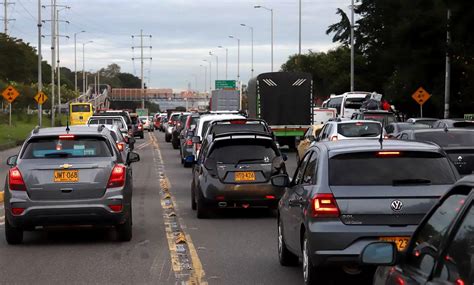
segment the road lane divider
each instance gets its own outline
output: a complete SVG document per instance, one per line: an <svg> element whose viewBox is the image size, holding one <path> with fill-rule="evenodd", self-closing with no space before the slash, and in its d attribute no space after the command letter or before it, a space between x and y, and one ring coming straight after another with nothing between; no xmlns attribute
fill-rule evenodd
<svg viewBox="0 0 474 285"><path fill-rule="evenodd" d="M4 199L4 191L0 191L0 203L3 203Z"/></svg>
<svg viewBox="0 0 474 285"><path fill-rule="evenodd" d="M208 284L205 278L205 273L201 262L191 238L192 237L183 230L186 228L183 221L179 216L176 200L172 194L170 182L165 173L165 168L158 142L154 134L149 134L150 143L153 147L153 158L155 166L155 170L159 181L161 204L163 211L163 217L172 266L175 276L177 284L204 285Z"/></svg>

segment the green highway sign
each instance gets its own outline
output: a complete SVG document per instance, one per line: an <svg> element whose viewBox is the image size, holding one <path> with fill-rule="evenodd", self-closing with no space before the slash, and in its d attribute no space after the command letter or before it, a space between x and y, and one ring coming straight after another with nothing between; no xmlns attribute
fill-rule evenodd
<svg viewBox="0 0 474 285"><path fill-rule="evenodd" d="M215 80L215 88L216 90L225 89L236 89L236 81L234 80Z"/></svg>

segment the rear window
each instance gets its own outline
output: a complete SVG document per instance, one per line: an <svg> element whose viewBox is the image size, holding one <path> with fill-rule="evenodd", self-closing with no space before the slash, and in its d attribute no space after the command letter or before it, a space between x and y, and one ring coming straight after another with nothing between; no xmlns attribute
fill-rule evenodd
<svg viewBox="0 0 474 285"><path fill-rule="evenodd" d="M366 120L372 120L377 121L383 124L388 124L396 122L396 121L395 117L391 114L374 114L366 113L363 115L363 119Z"/></svg>
<svg viewBox="0 0 474 285"><path fill-rule="evenodd" d="M265 126L261 124L217 124L219 125L214 125L212 129L212 134L218 134L230 132L249 131L267 132L266 131Z"/></svg>
<svg viewBox="0 0 474 285"><path fill-rule="evenodd" d="M131 117L132 124L137 124L138 122L138 117Z"/></svg>
<svg viewBox="0 0 474 285"><path fill-rule="evenodd" d="M148 119L146 118L140 118L141 123L145 124L146 123Z"/></svg>
<svg viewBox="0 0 474 285"><path fill-rule="evenodd" d="M193 128L194 125L194 129L196 127L199 121L199 117L193 117L195 116L191 117L190 122L190 128Z"/></svg>
<svg viewBox="0 0 474 285"><path fill-rule="evenodd" d="M474 144L474 132L465 131L467 132L449 131L447 132L424 132L416 134L416 139L418 140L434 142L442 147L472 147Z"/></svg>
<svg viewBox="0 0 474 285"><path fill-rule="evenodd" d="M89 136L64 139L60 139L58 135L53 137L39 138L30 140L27 144L22 156L23 159L54 158L81 157L111 157L112 155L109 146L104 138L102 137Z"/></svg>
<svg viewBox="0 0 474 285"><path fill-rule="evenodd" d="M86 104L82 105L71 105L71 111L74 112L90 112L91 110L91 109L90 105Z"/></svg>
<svg viewBox="0 0 474 285"><path fill-rule="evenodd" d="M173 115L170 117L170 121L176 121L180 115L178 114L174 114L176 115Z"/></svg>
<svg viewBox="0 0 474 285"><path fill-rule="evenodd" d="M278 152L271 140L253 139L233 139L231 140L226 140L217 142L207 157L214 158L217 163L231 164L235 164L239 162L254 163L271 163L278 153Z"/></svg>
<svg viewBox="0 0 474 285"><path fill-rule="evenodd" d="M448 160L440 154L428 152L401 152L398 154L381 154L378 152L366 152L362 153L354 153L338 155L329 159L329 185L340 186L367 185L440 185L451 184L455 182L455 178L450 167Z"/></svg>
<svg viewBox="0 0 474 285"><path fill-rule="evenodd" d="M101 124L108 125L116 125L120 128L124 128L123 122L121 119L117 118L90 118L88 124L91 125L103 125Z"/></svg>
<svg viewBox="0 0 474 285"><path fill-rule="evenodd" d="M363 98L347 98L345 102L345 108L354 109L360 109L360 108L365 100L365 97L361 97Z"/></svg>
<svg viewBox="0 0 474 285"><path fill-rule="evenodd" d="M338 131L339 134L345 137L375 137L380 135L381 128L380 124L376 123L360 122L356 122L352 123L345 123L337 125Z"/></svg>
<svg viewBox="0 0 474 285"><path fill-rule="evenodd" d="M474 123L472 122L455 122L454 124L453 122L453 127L458 128L474 128Z"/></svg>
<svg viewBox="0 0 474 285"><path fill-rule="evenodd" d="M182 124L185 124L187 119L189 115L183 115L179 118Z"/></svg>

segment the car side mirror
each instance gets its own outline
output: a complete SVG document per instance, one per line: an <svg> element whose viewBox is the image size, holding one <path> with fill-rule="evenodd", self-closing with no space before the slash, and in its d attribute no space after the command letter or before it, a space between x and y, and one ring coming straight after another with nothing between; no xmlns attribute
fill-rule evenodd
<svg viewBox="0 0 474 285"><path fill-rule="evenodd" d="M201 141L200 137L198 136L193 136L192 138L192 142L195 143L200 143Z"/></svg>
<svg viewBox="0 0 474 285"><path fill-rule="evenodd" d="M204 163L203 166L208 170L213 170L216 164L216 163L215 159L211 158L207 158Z"/></svg>
<svg viewBox="0 0 474 285"><path fill-rule="evenodd" d="M395 265L397 258L397 248L395 244L390 242L375 242L367 245L363 250L360 257L361 264L367 265L388 266Z"/></svg>
<svg viewBox="0 0 474 285"><path fill-rule="evenodd" d="M15 166L18 158L18 155L13 155L15 156L10 156L7 160L6 164L9 166Z"/></svg>
<svg viewBox="0 0 474 285"><path fill-rule="evenodd" d="M280 175L276 175L271 178L271 182L273 186L278 187L285 187L289 186L290 182L289 177L287 174L278 174Z"/></svg>
<svg viewBox="0 0 474 285"><path fill-rule="evenodd" d="M134 152L133 153L132 151L127 154L127 164L129 164L133 163L138 162L140 161L140 157L138 153Z"/></svg>
<svg viewBox="0 0 474 285"><path fill-rule="evenodd" d="M286 153L283 153L281 154L283 161L287 161L288 159L288 157Z"/></svg>

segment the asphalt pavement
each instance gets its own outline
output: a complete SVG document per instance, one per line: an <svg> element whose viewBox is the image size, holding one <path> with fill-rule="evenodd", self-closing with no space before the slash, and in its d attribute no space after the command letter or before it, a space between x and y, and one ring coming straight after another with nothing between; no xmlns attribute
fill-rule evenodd
<svg viewBox="0 0 474 285"><path fill-rule="evenodd" d="M4 225L0 225L0 284L102 283L170 284L303 284L302 267L281 267L277 255L277 232L275 215L272 211L248 209L222 211L210 219L198 220L195 211L191 210L190 188L192 177L190 168L184 168L180 163L178 150L173 150L171 144L165 142L163 132L146 133L145 140L137 139L136 150L141 156L141 161L133 165L134 179L133 210L133 238L131 242L118 242L112 229L75 228L57 228L25 233L24 244L16 246L8 246L4 238ZM362 284L359 280L338 273L321 280L321 284ZM287 169L292 173L296 167L295 153L288 153ZM15 150L0 153L2 164L7 159L3 156L14 154ZM0 182L3 183L7 168L2 166L0 170Z"/></svg>

